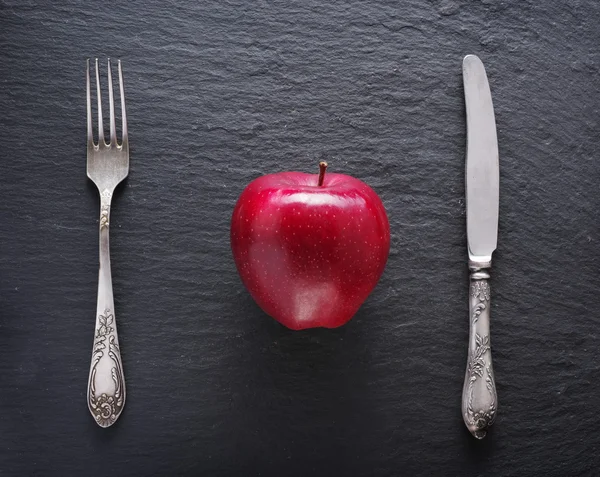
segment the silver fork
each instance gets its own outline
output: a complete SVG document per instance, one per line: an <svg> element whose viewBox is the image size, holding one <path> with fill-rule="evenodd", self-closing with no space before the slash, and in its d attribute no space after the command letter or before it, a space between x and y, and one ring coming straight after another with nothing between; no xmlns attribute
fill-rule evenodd
<svg viewBox="0 0 600 477"><path fill-rule="evenodd" d="M98 145L94 144L93 138L90 83L90 63L88 58L87 63L87 175L96 185L100 194L101 204L99 226L99 274L95 331L92 357L87 392L88 407L98 425L105 427L112 425L120 415L125 403L125 384L115 318L109 247L109 226L111 199L116 186L127 177L129 168L129 153L123 81L120 59L118 65L122 119L122 142L118 144L116 134L112 76L110 59L108 59L108 85L110 109L110 143L106 143L104 137L98 64L98 59L95 60L98 112Z"/></svg>

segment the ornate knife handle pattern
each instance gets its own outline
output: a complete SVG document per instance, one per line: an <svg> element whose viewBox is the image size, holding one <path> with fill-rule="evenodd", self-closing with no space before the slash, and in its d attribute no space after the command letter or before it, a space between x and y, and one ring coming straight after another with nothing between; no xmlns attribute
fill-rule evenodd
<svg viewBox="0 0 600 477"><path fill-rule="evenodd" d="M497 396L492 364L490 333L490 316L491 292L489 282L490 275L486 269L471 264L470 285L470 298L469 317L470 325L468 359L462 397L462 410L464 422L471 433L478 439L484 438L487 432L488 427L492 425L496 417L497 407Z"/></svg>
<svg viewBox="0 0 600 477"><path fill-rule="evenodd" d="M125 401L125 385L114 312L114 304L110 263L109 240L109 226L110 204L112 195L110 191L106 190L101 193L101 210L99 226L100 240L100 257L98 291L97 312L92 358L87 393L88 408L99 426L108 427L114 423L122 412Z"/></svg>

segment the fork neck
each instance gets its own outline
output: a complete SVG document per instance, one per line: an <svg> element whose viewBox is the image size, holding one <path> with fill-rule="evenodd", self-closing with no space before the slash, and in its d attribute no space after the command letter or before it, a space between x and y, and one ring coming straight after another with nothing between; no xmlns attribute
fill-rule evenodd
<svg viewBox="0 0 600 477"><path fill-rule="evenodd" d="M106 228L108 232L110 213L110 209L112 194L108 189L103 190L100 195L101 201L101 207L100 224L99 224L101 233Z"/></svg>

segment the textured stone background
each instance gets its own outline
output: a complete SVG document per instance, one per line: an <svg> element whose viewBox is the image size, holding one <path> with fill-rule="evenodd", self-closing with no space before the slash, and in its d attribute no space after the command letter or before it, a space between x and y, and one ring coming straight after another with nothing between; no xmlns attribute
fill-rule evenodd
<svg viewBox="0 0 600 477"><path fill-rule="evenodd" d="M599 250L599 184L600 4L594 0L420 1L148 1L108 2L0 0L0 475L170 476L179 475L242 476L595 475L600 461ZM388 267L375 291L351 323L335 331L289 332L260 312L239 281L229 250L228 227L233 204L246 183L263 173L287 170L314 171L324 157L332 170L360 177L380 194L389 213L393 237ZM468 293L464 204L465 122L460 60L467 53L477 53L487 66L497 117L501 162L500 237L493 272L493 348L500 406L494 432L482 442L475 441L461 424L460 399L466 358ZM131 145L131 173L114 200L111 236L115 298L129 396L124 414L114 427L103 431L93 423L85 401L96 301L98 196L85 174L85 57L123 59Z"/></svg>

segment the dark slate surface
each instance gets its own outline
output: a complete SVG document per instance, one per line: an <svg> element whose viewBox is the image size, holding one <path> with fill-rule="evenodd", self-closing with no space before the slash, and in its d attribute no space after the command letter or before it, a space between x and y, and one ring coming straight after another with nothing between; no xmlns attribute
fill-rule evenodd
<svg viewBox="0 0 600 477"><path fill-rule="evenodd" d="M135 476L208 475L212 476L595 475L600 464L599 295L599 76L600 4L595 1L294 1L150 1L107 2L0 0L0 215L0 475ZM260 312L239 281L229 250L228 229L231 210L244 185L260 174L286 170L314 171L324 157L332 170L360 177L380 194L389 213L393 241L387 269L373 294L349 324L335 331L289 332ZM467 343L467 285L463 166L465 143L461 59L467 52L480 55L487 67L496 108L501 159L500 244L493 273L493 345L500 409L494 432L477 443L464 428L459 410ZM123 59L131 142L131 174L114 201L111 236L116 305L129 399L121 419L108 431L95 426L85 402L96 300L98 197L85 175L84 64L86 56Z"/></svg>

